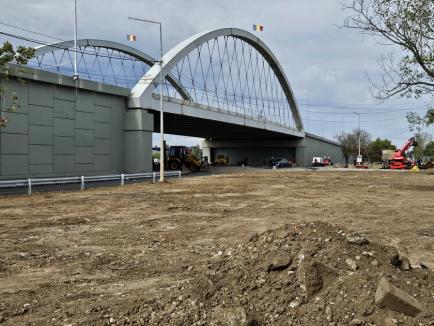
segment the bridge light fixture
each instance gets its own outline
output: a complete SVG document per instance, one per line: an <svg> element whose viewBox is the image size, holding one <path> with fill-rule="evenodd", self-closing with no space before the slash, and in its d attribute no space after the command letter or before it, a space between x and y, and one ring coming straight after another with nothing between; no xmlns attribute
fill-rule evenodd
<svg viewBox="0 0 434 326"><path fill-rule="evenodd" d="M138 21L155 24L159 25L160 39L160 58L159 62L160 72L160 176L159 181L164 183L164 174L165 156L164 135L163 102L163 85L164 81L163 70L163 53L162 30L162 23L157 21L149 20L140 18L128 17L128 19Z"/></svg>

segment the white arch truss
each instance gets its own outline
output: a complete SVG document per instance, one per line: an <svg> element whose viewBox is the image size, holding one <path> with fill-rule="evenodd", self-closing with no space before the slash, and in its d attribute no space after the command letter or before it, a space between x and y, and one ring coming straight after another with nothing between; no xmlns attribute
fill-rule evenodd
<svg viewBox="0 0 434 326"><path fill-rule="evenodd" d="M282 88L289 105L297 130L302 132L304 129L300 113L292 90L285 74L277 59L265 43L254 35L244 30L233 28L222 28L203 32L195 35L178 44L163 56L163 74L168 74L172 68L193 50L208 41L221 37L230 36L241 40L247 43L260 53L272 69ZM160 66L155 64L136 85L132 90L129 101L129 107L133 108L144 107L148 105L160 77Z"/></svg>
<svg viewBox="0 0 434 326"><path fill-rule="evenodd" d="M81 39L77 41L77 47L95 47L115 50L135 58L145 63L151 67L158 61L146 53L132 47L119 43L110 41L95 39ZM36 51L34 57L42 56L48 53L60 50L73 49L74 47L74 41L63 41L61 42L54 43L47 45L43 45L35 48ZM165 78L179 93L184 100L191 100L191 97L188 91L184 89L179 81L177 81L175 77L168 73Z"/></svg>

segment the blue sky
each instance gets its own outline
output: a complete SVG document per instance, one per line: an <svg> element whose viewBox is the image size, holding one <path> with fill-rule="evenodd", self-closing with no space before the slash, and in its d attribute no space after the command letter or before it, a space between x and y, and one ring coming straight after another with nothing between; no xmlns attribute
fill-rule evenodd
<svg viewBox="0 0 434 326"><path fill-rule="evenodd" d="M349 12L342 12L340 3L335 0L261 0L238 1L220 0L163 0L158 1L138 0L78 0L79 38L97 38L126 43L126 33L135 33L138 39L134 46L156 57L159 53L158 27L130 21L126 17L133 15L163 22L164 46L166 51L181 41L198 32L219 27L236 27L251 30L253 24L264 24L264 32L257 34L272 50L280 62L290 82L301 111L306 131L330 138L340 131L348 131L358 126L358 117L354 112L360 113L361 127L369 132L373 137L389 138L398 146L411 136L405 118L407 110L415 109L420 113L430 99L415 100L398 97L380 104L371 97L367 75L374 80L379 78L378 58L393 51L399 57L399 49L378 44L370 36L362 36L353 30L339 29ZM3 5L0 15L0 22L11 24L64 39L73 39L73 0L40 0L32 2L25 0L15 0ZM169 136L169 144L198 144L200 140ZM0 31L17 33L28 36L32 34L0 25ZM158 135L154 136L154 142L158 141ZM433 128L425 130L433 133Z"/></svg>

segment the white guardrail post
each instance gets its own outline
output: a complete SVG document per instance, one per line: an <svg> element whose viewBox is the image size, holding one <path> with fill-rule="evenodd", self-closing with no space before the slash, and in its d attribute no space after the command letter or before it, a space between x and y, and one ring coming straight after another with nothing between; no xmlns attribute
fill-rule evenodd
<svg viewBox="0 0 434 326"><path fill-rule="evenodd" d="M125 175L123 174L121 174L121 185L123 186L125 182Z"/></svg>
<svg viewBox="0 0 434 326"><path fill-rule="evenodd" d="M157 173L153 172L153 183L157 182L156 181L156 174Z"/></svg>
<svg viewBox="0 0 434 326"><path fill-rule="evenodd" d="M84 190L85 186L85 180L84 176L81 176L81 190Z"/></svg>
<svg viewBox="0 0 434 326"><path fill-rule="evenodd" d="M180 169L178 172L178 178L181 179L182 173Z"/></svg>
<svg viewBox="0 0 434 326"><path fill-rule="evenodd" d="M31 195L32 193L32 189L31 180L29 177L28 182L28 195Z"/></svg>

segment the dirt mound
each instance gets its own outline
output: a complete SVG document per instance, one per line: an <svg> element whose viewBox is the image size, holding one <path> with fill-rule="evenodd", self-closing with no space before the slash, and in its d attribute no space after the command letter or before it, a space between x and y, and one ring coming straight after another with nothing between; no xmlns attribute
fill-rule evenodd
<svg viewBox="0 0 434 326"><path fill-rule="evenodd" d="M364 235L354 234L343 228L320 222L289 225L259 234L253 234L250 239L234 248L219 251L204 267L190 267L193 277L176 287L168 289L157 298L144 303L131 314L121 314L120 319L131 323L139 317L142 323L153 325L358 325L434 325L434 273L419 266L411 267L407 259L399 255L395 248L370 242ZM381 279L412 297L423 309L410 316L393 303L394 298L399 302L401 298L387 297L393 302L375 302L376 294Z"/></svg>

